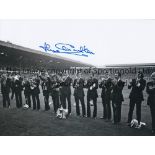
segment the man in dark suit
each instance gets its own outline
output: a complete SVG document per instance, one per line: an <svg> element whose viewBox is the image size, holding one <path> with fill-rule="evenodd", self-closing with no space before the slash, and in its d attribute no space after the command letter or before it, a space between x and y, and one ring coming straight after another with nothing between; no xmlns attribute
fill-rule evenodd
<svg viewBox="0 0 155 155"><path fill-rule="evenodd" d="M99 84L99 88L101 88L102 89L101 94L102 101L103 109L103 117L100 118L102 119L106 119L107 117L107 112L105 98L105 78L102 78L100 83Z"/></svg>
<svg viewBox="0 0 155 155"><path fill-rule="evenodd" d="M59 98L59 90L60 84L58 78L58 76L57 75L53 75L51 81L51 96L52 96L54 111L56 115L56 113L60 105Z"/></svg>
<svg viewBox="0 0 155 155"><path fill-rule="evenodd" d="M51 89L51 80L48 74L49 73L45 73L45 75L43 78L40 74L40 79L42 80L42 84L41 84L43 92L45 107L45 111L48 111L50 109L49 102L49 96Z"/></svg>
<svg viewBox="0 0 155 155"><path fill-rule="evenodd" d="M60 97L61 103L63 107L63 109L66 109L66 101L67 99L68 107L68 115L71 115L71 86L72 80L68 74L64 74L61 78L60 83L60 90L59 88L60 92Z"/></svg>
<svg viewBox="0 0 155 155"><path fill-rule="evenodd" d="M11 79L11 99L13 99L15 94L14 89L15 88L14 81L14 76L12 74Z"/></svg>
<svg viewBox="0 0 155 155"><path fill-rule="evenodd" d="M124 100L122 92L125 82L124 83L121 79L121 75L122 74L119 73L115 74L115 77L113 81L112 82L112 92L111 96L113 109L114 119L114 124L116 124L120 122L121 120L121 107L122 103Z"/></svg>
<svg viewBox="0 0 155 155"><path fill-rule="evenodd" d="M151 77L152 79L153 80L147 83L146 91L148 94L147 104L150 106L151 115L152 119L152 133L155 134L155 72L153 73L152 73Z"/></svg>
<svg viewBox="0 0 155 155"><path fill-rule="evenodd" d="M80 73L78 74L77 75L77 76L73 83L74 92L74 96L76 104L76 112L77 116L80 116L80 112L79 101L81 102L82 110L82 116L85 117L86 113L85 109L84 96L84 89L83 91L84 85L84 80L81 75L81 73Z"/></svg>
<svg viewBox="0 0 155 155"><path fill-rule="evenodd" d="M106 111L105 109L106 112L105 119L111 120L111 98L112 84L112 79L111 79L109 74L107 72L105 83L105 105Z"/></svg>
<svg viewBox="0 0 155 155"><path fill-rule="evenodd" d="M90 101L93 100L94 109L93 114L93 118L96 118L97 116L97 101L98 93L97 95L98 84L98 80L94 77L94 73L92 73L90 77L87 81L86 88L88 89L87 94L87 117L91 117L91 116Z"/></svg>
<svg viewBox="0 0 155 155"><path fill-rule="evenodd" d="M37 110L40 110L40 101L39 97L40 91L39 87L40 81L38 77L34 75L33 76L30 83L31 89L32 98L33 102L33 109L34 111L37 107Z"/></svg>
<svg viewBox="0 0 155 155"><path fill-rule="evenodd" d="M144 99L143 96L143 91L145 88L146 84L146 80L143 79L143 74L142 72L138 72L138 75L136 79L132 79L132 80L128 86L128 90L129 89L133 88L132 89L129 96L130 100L129 110L128 117L128 122L130 125L132 118L133 112L135 104L136 104L136 112L138 123L140 126L141 116L141 104Z"/></svg>
<svg viewBox="0 0 155 155"><path fill-rule="evenodd" d="M9 92L10 94L11 81L7 76L7 74L3 74L2 76L1 83L1 90L3 101L3 106L5 109L7 105L5 104L8 103L8 109L10 106L10 101Z"/></svg>
<svg viewBox="0 0 155 155"><path fill-rule="evenodd" d="M20 75L15 75L14 80L14 89L15 93L16 105L17 108L21 108L22 106L22 93L23 89L22 82L22 77L21 79Z"/></svg>
<svg viewBox="0 0 155 155"><path fill-rule="evenodd" d="M26 104L30 107L31 107L31 91L29 78L26 78L23 83L24 92Z"/></svg>

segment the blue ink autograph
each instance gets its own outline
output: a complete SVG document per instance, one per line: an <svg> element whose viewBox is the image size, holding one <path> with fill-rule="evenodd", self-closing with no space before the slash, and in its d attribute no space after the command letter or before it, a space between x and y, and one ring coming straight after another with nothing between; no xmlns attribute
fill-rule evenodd
<svg viewBox="0 0 155 155"><path fill-rule="evenodd" d="M87 46L80 46L80 48L78 49L74 48L76 47L70 44L60 43L55 44L55 46L56 50L52 49L50 45L45 42L43 46L38 46L41 48L46 52L61 53L70 54L80 56L88 57L88 55L92 55L96 54L92 52L87 48L85 47Z"/></svg>

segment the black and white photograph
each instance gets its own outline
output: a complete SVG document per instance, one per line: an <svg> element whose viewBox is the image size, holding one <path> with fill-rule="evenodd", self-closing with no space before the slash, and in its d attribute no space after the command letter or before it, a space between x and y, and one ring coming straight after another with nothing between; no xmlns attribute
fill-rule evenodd
<svg viewBox="0 0 155 155"><path fill-rule="evenodd" d="M152 54L155 50L155 20L151 19L54 19L0 19L0 117L0 135L3 136L155 136L155 60Z"/></svg>

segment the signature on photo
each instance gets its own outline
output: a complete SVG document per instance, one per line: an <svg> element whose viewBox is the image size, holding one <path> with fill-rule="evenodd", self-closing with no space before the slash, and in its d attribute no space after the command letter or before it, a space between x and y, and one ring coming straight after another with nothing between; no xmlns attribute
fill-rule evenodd
<svg viewBox="0 0 155 155"><path fill-rule="evenodd" d="M80 46L80 48L78 49L74 46L70 44L60 43L55 44L55 48L56 48L55 50L51 48L50 44L48 44L45 42L43 46L38 46L44 50L44 52L50 52L57 53L61 53L73 55L88 57L89 55L93 55L96 54L92 52L87 48L85 47L87 46Z"/></svg>

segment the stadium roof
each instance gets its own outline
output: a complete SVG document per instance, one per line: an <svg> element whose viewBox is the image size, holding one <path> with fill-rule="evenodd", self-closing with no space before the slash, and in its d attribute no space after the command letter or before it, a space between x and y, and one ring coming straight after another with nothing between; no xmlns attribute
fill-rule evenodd
<svg viewBox="0 0 155 155"><path fill-rule="evenodd" d="M110 68L121 68L134 67L155 67L155 63L138 63L136 64L117 64L105 65L105 67Z"/></svg>
<svg viewBox="0 0 155 155"><path fill-rule="evenodd" d="M17 45L10 42L8 42L0 41L0 64L5 65L13 65L22 67L37 66L41 66L47 68L59 68L64 69L62 68L79 67L93 67L93 65L88 64L80 62L81 61L75 61L71 59L66 58L61 56L49 54L50 53L41 52L41 51L28 48Z"/></svg>

